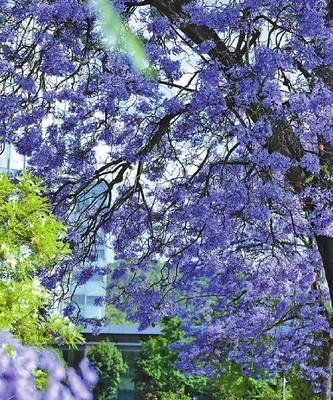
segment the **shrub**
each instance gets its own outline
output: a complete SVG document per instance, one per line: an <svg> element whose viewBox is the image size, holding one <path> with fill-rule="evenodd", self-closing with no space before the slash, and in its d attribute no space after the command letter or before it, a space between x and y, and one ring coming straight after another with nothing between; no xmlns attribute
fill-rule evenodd
<svg viewBox="0 0 333 400"><path fill-rule="evenodd" d="M121 353L113 344L107 341L106 341L93 345L89 350L87 356L90 361L95 368L99 376L98 384L94 387L93 392L96 400L111 400L116 399L117 391L121 378L121 374L125 371L127 367L123 360Z"/></svg>

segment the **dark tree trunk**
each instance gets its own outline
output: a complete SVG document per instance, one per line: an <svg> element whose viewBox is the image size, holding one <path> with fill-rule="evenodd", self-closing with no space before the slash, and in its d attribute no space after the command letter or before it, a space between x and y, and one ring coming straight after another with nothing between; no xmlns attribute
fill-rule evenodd
<svg viewBox="0 0 333 400"><path fill-rule="evenodd" d="M326 280L328 285L331 305L333 305L333 238L325 236L317 236L316 239L319 251L321 255L323 266L325 273ZM328 378L323 381L324 389L322 393L322 400L328 400L332 399L331 393L332 391L333 360L333 342L327 334L326 342L323 351L323 367L329 374ZM333 327L332 320L332 315L328 315L329 322L331 328Z"/></svg>
<svg viewBox="0 0 333 400"><path fill-rule="evenodd" d="M332 340L328 339L325 348L324 346L323 363L323 367L329 372L329 376L323 382L325 388L323 391L321 396L322 400L331 400L332 398L331 394L332 390L332 379L333 351L333 345Z"/></svg>
<svg viewBox="0 0 333 400"><path fill-rule="evenodd" d="M322 260L326 278L329 290L331 302L332 304L333 296L333 238L325 236L317 236L316 239L319 251L321 255Z"/></svg>
<svg viewBox="0 0 333 400"><path fill-rule="evenodd" d="M328 9L327 20L329 21L333 19L333 1L331 0L328 3Z"/></svg>

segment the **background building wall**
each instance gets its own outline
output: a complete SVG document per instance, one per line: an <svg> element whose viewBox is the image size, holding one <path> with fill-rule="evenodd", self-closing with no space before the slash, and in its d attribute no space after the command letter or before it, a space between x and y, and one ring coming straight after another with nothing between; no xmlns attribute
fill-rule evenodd
<svg viewBox="0 0 333 400"><path fill-rule="evenodd" d="M6 143L4 146L4 150L3 151L1 155L0 153L0 172L8 173L24 169L26 166L26 158L23 156L18 154L15 150L14 146L10 144Z"/></svg>

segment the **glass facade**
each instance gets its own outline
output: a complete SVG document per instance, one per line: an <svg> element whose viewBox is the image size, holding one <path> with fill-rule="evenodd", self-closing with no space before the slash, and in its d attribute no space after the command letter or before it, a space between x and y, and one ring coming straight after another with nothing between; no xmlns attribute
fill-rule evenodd
<svg viewBox="0 0 333 400"><path fill-rule="evenodd" d="M135 375L135 363L138 357L140 348L140 342L135 345L129 346L117 346L121 352L124 360L128 367L126 371L123 373L119 387L117 396L117 400L136 400ZM69 365L75 368L79 366L80 361L84 358L87 348L83 348L78 350L63 350L64 358Z"/></svg>
<svg viewBox="0 0 333 400"><path fill-rule="evenodd" d="M123 347L119 346L121 352L124 360L128 368L122 376L118 391L118 395L117 400L134 400L136 395L135 382L135 364L139 354L139 349L135 350L136 349L127 349Z"/></svg>
<svg viewBox="0 0 333 400"><path fill-rule="evenodd" d="M13 145L6 143L5 145L4 143L4 148L2 154L0 154L0 172L9 173L12 171L24 169L26 165L26 161L25 157L17 153Z"/></svg>
<svg viewBox="0 0 333 400"><path fill-rule="evenodd" d="M97 273L94 273L88 281L83 285L79 286L73 285L75 288L73 299L77 306L79 315L84 318L95 319L101 319L105 317L105 306L101 304L96 304L96 299L106 296L106 285L107 277ZM103 269L112 262L113 258L112 251L103 243L106 243L108 239L104 237L103 238L99 237L98 239L99 243L96 244L95 252L96 260L90 263L92 268L98 267ZM87 191L84 197L77 206L76 214L78 214L90 204L92 198L96 198L99 192L104 190L105 188L103 184L96 186L91 191Z"/></svg>
<svg viewBox="0 0 333 400"><path fill-rule="evenodd" d="M96 302L100 297L104 297L106 293L106 277L95 272L88 281L88 282L83 285L76 287L73 297L74 303L78 309L79 315L84 318L101 319L105 317L105 305L96 304ZM99 245L96 250L97 260L91 263L92 267L98 266L102 268L106 266L108 261L107 253L107 249L104 245Z"/></svg>

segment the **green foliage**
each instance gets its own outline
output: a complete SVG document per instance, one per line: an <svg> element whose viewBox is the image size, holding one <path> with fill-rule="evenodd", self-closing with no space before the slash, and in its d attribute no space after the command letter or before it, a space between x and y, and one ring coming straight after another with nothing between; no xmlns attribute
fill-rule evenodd
<svg viewBox="0 0 333 400"><path fill-rule="evenodd" d="M45 391L47 389L48 385L48 375L47 371L36 369L33 374L34 375L35 383L36 388L41 391Z"/></svg>
<svg viewBox="0 0 333 400"><path fill-rule="evenodd" d="M132 325L132 323L126 319L126 314L121 311L117 309L112 305L107 305L106 308L105 312L106 318L109 323L113 325Z"/></svg>
<svg viewBox="0 0 333 400"><path fill-rule="evenodd" d="M323 176L329 176L330 174L331 169L329 164L327 163L320 165L320 172L321 172Z"/></svg>
<svg viewBox="0 0 333 400"><path fill-rule="evenodd" d="M95 400L112 400L116 399L117 391L121 378L121 374L125 371L127 367L123 360L121 353L112 343L106 341L93 345L89 350L87 356L95 368L99 376L99 380L93 391Z"/></svg>
<svg viewBox="0 0 333 400"><path fill-rule="evenodd" d="M272 400L281 400L282 396L282 389L283 381L281 377L275 377L272 381L264 380L256 380L248 376L243 375L240 368L236 365L232 364L228 364L225 372L210 384L210 400L237 400L241 399ZM319 398L313 394L311 383L299 378L297 369L296 367L286 375L286 400L319 400Z"/></svg>
<svg viewBox="0 0 333 400"><path fill-rule="evenodd" d="M178 392L174 393L175 392L170 392L162 393L160 399L161 400L192 400L190 399L192 398L185 394L184 390L185 390L183 386Z"/></svg>
<svg viewBox="0 0 333 400"><path fill-rule="evenodd" d="M242 374L240 368L236 365L230 363L226 365L226 370L215 380L211 384L211 399L216 400L237 400L242 399L281 400L282 390L282 379L275 379L270 382L266 380L257 380ZM291 400L290 392L288 389L286 400Z"/></svg>
<svg viewBox="0 0 333 400"><path fill-rule="evenodd" d="M10 274L13 278L22 279L39 269L47 265L55 265L64 255L69 253L69 248L60 240L66 236L66 232L64 227L49 211L49 205L45 198L40 196L44 191L40 181L30 175L23 173L16 184L11 183L7 175L0 173L0 239L1 245L0 252L0 256L4 261L4 266L9 267Z"/></svg>
<svg viewBox="0 0 333 400"><path fill-rule="evenodd" d="M290 388L291 394L291 399L294 400L320 400L320 397L317 396L313 394L313 392L312 387L310 382L300 378L299 376L298 369L294 368L292 372L288 374L287 379L287 387Z"/></svg>
<svg viewBox="0 0 333 400"><path fill-rule="evenodd" d="M157 396L158 400L173 399L172 393L177 394L177 398L186 400L186 396L204 392L207 384L207 379L199 377L185 377L180 371L175 368L175 364L177 361L177 352L169 350L169 345L175 341L181 339L182 334L179 328L180 323L175 319L171 319L164 322L162 335L150 339L142 344L140 355L136 367L135 378L137 386L141 393L140 398L145 399L148 394Z"/></svg>
<svg viewBox="0 0 333 400"><path fill-rule="evenodd" d="M62 242L66 235L65 227L50 213L50 209L46 199L40 195L44 192L39 180L23 172L15 184L10 181L7 175L0 173L0 265L1 269L0 282L0 330L8 330L24 344L41 346L54 344L63 341L72 346L83 339L75 326L67 319L55 314L51 316L47 309L50 295L36 277L36 273L42 268L52 268L69 254L69 247Z"/></svg>
<svg viewBox="0 0 333 400"><path fill-rule="evenodd" d="M121 18L111 5L110 1L106 0L94 0L98 13L98 18L102 27L106 44L109 47L125 51L129 54L136 69L149 76L153 76L153 71L149 64L144 48L142 44L135 34L132 33L122 20Z"/></svg>
<svg viewBox="0 0 333 400"><path fill-rule="evenodd" d="M45 391L47 389L48 385L48 375L47 371L39 369L35 369L33 373L35 380L35 387L41 391ZM63 357L62 351L56 348L55 348L51 350L57 355L57 356L59 360L63 365L65 368L69 368L66 362Z"/></svg>
<svg viewBox="0 0 333 400"><path fill-rule="evenodd" d="M184 393L184 388L182 387L179 391L175 393L173 392L168 392L157 394L151 393L149 392L144 394L144 400L191 400L193 399Z"/></svg>
<svg viewBox="0 0 333 400"><path fill-rule="evenodd" d="M304 180L304 185L308 185L312 183L314 179L315 175L308 175Z"/></svg>

